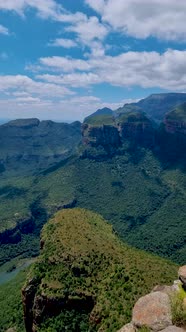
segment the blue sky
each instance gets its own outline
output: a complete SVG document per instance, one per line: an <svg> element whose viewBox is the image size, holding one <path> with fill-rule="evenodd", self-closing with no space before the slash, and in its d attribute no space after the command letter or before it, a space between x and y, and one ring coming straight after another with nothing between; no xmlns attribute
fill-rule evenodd
<svg viewBox="0 0 186 332"><path fill-rule="evenodd" d="M36 117L43 119L51 119L61 121L67 121L80 120L97 109L107 106L116 109L125 103L141 99L152 93L167 92L186 92L186 0L178 0L68 0L0 0L0 118L8 119Z"/></svg>

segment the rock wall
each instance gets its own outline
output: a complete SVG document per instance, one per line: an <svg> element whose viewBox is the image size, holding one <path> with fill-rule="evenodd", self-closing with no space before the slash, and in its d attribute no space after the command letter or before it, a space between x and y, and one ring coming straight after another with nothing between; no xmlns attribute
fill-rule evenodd
<svg viewBox="0 0 186 332"><path fill-rule="evenodd" d="M186 135L186 122L182 121L177 121L166 118L165 118L164 122L165 126L167 132L173 134L181 134Z"/></svg>
<svg viewBox="0 0 186 332"><path fill-rule="evenodd" d="M148 119L142 114L135 113L131 115L129 114L123 118L116 119L113 125L103 125L94 126L87 123L83 123L82 128L82 141L84 146L96 148L101 146L109 153L115 149L115 153L117 153L117 149L122 146L125 141L130 141L137 144L148 147L152 147L155 143L155 131L153 125L149 119Z"/></svg>
<svg viewBox="0 0 186 332"><path fill-rule="evenodd" d="M118 332L135 332L140 331L140 329L144 328L148 331L157 332L182 332L186 331L185 326L180 327L173 325L173 321L172 302L174 296L178 296L182 288L186 290L186 266L184 266L179 269L178 274L179 280L176 280L172 286L157 286L153 289L151 293L144 296L139 299L136 303L133 309L132 316L132 321L121 328ZM184 306L186 299L186 294L183 300L183 305L182 310L186 310Z"/></svg>

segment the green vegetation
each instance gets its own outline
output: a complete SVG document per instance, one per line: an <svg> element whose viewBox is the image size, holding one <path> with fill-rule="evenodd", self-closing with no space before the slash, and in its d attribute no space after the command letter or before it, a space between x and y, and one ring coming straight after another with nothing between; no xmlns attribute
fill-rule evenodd
<svg viewBox="0 0 186 332"><path fill-rule="evenodd" d="M40 302L42 306L42 298L55 299L66 304L61 313L58 312L59 317L48 318L43 311L43 323L41 326L41 331L59 332L66 325L71 332L79 331L98 331L99 327L101 331L114 332L131 319L131 311L134 304L137 299L151 290L156 284L169 283L176 277L177 270L177 266L172 263L165 260L132 248L120 241L113 231L111 226L99 215L87 210L81 209L68 209L57 213L44 227L42 233L42 242L44 246L39 257L37 262L33 265L27 279L34 278L39 281L36 293L36 296L40 296ZM58 304L55 308L60 308Z"/></svg>
<svg viewBox="0 0 186 332"><path fill-rule="evenodd" d="M0 286L0 308L1 306L0 315L0 332L4 332L7 329L12 327L16 327L16 331L19 332L23 332L25 331L24 327L23 316L22 302L21 295L21 289L25 281L27 271L22 271L11 281L4 285L4 284Z"/></svg>
<svg viewBox="0 0 186 332"><path fill-rule="evenodd" d="M183 103L174 110L173 111L168 113L166 118L169 120L177 121L186 122L186 103Z"/></svg>
<svg viewBox="0 0 186 332"><path fill-rule="evenodd" d="M119 123L134 122L137 124L140 123L149 122L150 124L150 121L144 113L136 111L132 110L134 111L132 111L125 113L121 113L117 119Z"/></svg>
<svg viewBox="0 0 186 332"><path fill-rule="evenodd" d="M0 197L1 217L6 222L8 214L22 213L22 205L28 212L32 211L36 219L36 227L33 233L21 235L22 241L16 244L1 245L0 258L1 263L20 254L34 255L38 253L39 245L39 234L42 227L50 215L75 198L79 207L86 208L99 213L109 221L120 236L131 245L171 259L180 264L185 264L186 246L186 237L185 228L186 208L185 204L186 198L186 178L183 164L167 161L164 150L161 156L147 149L127 145L122 148L121 154L101 161L73 157L57 167L46 170L34 178L16 178L3 179L3 187L12 185L14 187L27 189L26 197L15 196L13 201L6 196Z"/></svg>
<svg viewBox="0 0 186 332"><path fill-rule="evenodd" d="M185 102L186 102L186 94L184 93L162 93L160 94L153 94L146 98L139 101L139 102L135 103L127 104L117 110L116 112L118 115L124 113L128 112L135 111L145 112L149 117L158 122L162 121L164 118L166 113L177 107L179 105Z"/></svg>
<svg viewBox="0 0 186 332"><path fill-rule="evenodd" d="M177 326L182 326L180 327L186 326L186 301L184 303L184 299L186 300L186 291L181 287L180 286L180 291L173 296L172 297L172 314L173 324L175 324Z"/></svg>
<svg viewBox="0 0 186 332"><path fill-rule="evenodd" d="M105 125L114 125L115 121L113 115L104 114L102 115L97 115L89 117L86 119L86 123L90 125L96 126Z"/></svg>

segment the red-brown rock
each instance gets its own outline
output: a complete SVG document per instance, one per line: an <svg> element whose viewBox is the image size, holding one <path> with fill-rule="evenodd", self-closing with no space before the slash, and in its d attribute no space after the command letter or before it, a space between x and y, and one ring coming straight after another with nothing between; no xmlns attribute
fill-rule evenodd
<svg viewBox="0 0 186 332"><path fill-rule="evenodd" d="M135 305L133 310L132 323L137 327L148 326L151 330L155 331L159 331L171 325L172 325L171 306L170 300L168 295L162 292L158 292L151 293L139 299Z"/></svg>

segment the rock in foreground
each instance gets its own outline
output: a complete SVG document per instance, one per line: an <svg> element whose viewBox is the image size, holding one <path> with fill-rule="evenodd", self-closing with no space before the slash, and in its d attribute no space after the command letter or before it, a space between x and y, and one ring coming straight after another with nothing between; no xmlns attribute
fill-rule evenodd
<svg viewBox="0 0 186 332"><path fill-rule="evenodd" d="M164 329L172 324L171 305L170 300L167 294L160 292L154 292L143 297L138 300L134 307L132 320L133 324L137 327L141 327L146 326L150 328L151 330L155 331L159 331L163 329Z"/></svg>

